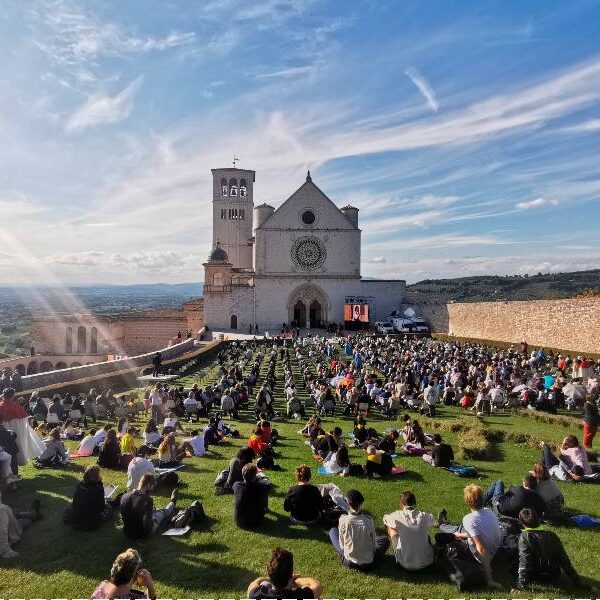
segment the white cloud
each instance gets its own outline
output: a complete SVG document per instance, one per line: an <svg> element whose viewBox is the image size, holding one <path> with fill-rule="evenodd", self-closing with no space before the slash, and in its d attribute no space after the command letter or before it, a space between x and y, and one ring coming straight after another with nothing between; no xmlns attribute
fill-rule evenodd
<svg viewBox="0 0 600 600"><path fill-rule="evenodd" d="M551 199L542 198L538 198L533 200L529 201L520 202L515 205L517 209L522 210L529 210L551 206L555 206L558 205L558 201Z"/></svg>
<svg viewBox="0 0 600 600"><path fill-rule="evenodd" d="M363 262L373 264L383 264L387 262L387 259L383 256L376 256L372 258L367 258L363 259Z"/></svg>
<svg viewBox="0 0 600 600"><path fill-rule="evenodd" d="M66 124L66 131L73 132L102 124L114 123L119 122L127 118L131 112L135 95L141 84L141 78L140 76L115 96L97 94L89 97L69 118Z"/></svg>
<svg viewBox="0 0 600 600"><path fill-rule="evenodd" d="M437 113L439 109L439 104L434 91L428 81L420 73L416 68L411 67L405 70L405 74L412 82L414 84L425 99L429 107L433 112Z"/></svg>
<svg viewBox="0 0 600 600"><path fill-rule="evenodd" d="M561 133L565 133L569 134L576 133L586 133L600 131L600 119L592 119L587 121L570 126L562 128L558 130Z"/></svg>

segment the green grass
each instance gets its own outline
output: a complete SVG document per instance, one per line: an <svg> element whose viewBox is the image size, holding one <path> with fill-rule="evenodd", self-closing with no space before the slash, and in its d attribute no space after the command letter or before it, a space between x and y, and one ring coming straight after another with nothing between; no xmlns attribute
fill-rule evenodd
<svg viewBox="0 0 600 600"><path fill-rule="evenodd" d="M4 561L0 570L0 598L87 598L98 582L106 577L115 555L132 545L138 549L156 581L159 598L241 598L252 578L264 573L264 565L272 547L283 546L294 551L296 572L321 579L325 587L324 598L453 598L458 592L436 571L409 573L399 569L390 553L373 573L366 575L342 568L324 530L291 525L283 507L283 496L293 481L293 468L304 462L315 469L319 466L298 434L299 422L274 424L283 437L276 450L282 455L277 461L284 470L269 474L276 489L270 501L271 510L261 531L253 533L237 529L233 522L232 496L214 496L213 480L251 432L253 422L248 418L232 424L242 432L242 438L220 447L203 458L187 459L185 469L179 472L183 481L180 504L184 506L197 498L201 499L210 521L201 529L184 538L158 537L133 543L124 536L120 527L112 523L95 532L77 532L62 523L62 515L85 468L92 459L79 460L71 467L62 471L22 469L24 480L19 491L5 495L5 502L14 507L25 507L35 496L42 499L45 518L30 527L15 548L22 556ZM419 458L402 458L395 461L411 470L407 477L391 480L314 476L314 483L333 481L344 490L354 487L362 491L366 499L365 507L373 516L378 527L382 525L382 515L396 509L400 493L406 489L414 490L420 508L436 513L445 506L451 520L458 522L466 511L462 501L462 489L469 481L428 466ZM502 441L495 449L496 461L468 461L479 468L483 487L500 477L508 483L517 483L539 455L539 449ZM563 527L558 532L579 573L589 578L596 578L599 533ZM485 427L535 435L557 443L569 430L516 416L497 415L482 420ZM561 485L569 507L587 514L597 515L598 488L591 485ZM325 419L327 429L339 424L346 433L351 430L351 419L338 417ZM123 491L125 473L103 470L105 483L119 483ZM443 408L439 412L439 420L456 419L459 410ZM373 419L369 422L381 431L394 423ZM202 382L215 379L216 369L203 370ZM478 590L478 597L498 597L498 592ZM549 599L560 592L549 589L539 591ZM157 506L165 505L166 493L155 498ZM457 445L456 435L444 434L448 442ZM351 456L362 462L362 454L353 448ZM195 382L195 375L184 378L187 384Z"/></svg>

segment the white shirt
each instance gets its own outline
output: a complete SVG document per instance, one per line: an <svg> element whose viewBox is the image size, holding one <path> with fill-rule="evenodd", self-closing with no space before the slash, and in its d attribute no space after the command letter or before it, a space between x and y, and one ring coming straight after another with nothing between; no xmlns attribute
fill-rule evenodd
<svg viewBox="0 0 600 600"><path fill-rule="evenodd" d="M350 512L349 514L342 515L339 520L339 540L345 559L356 564L366 565L373 563L376 544L376 533L374 524L372 518L361 513Z"/></svg>
<svg viewBox="0 0 600 600"><path fill-rule="evenodd" d="M94 438L96 445L100 445L104 440L106 436L106 432L104 429L100 429L95 435Z"/></svg>
<svg viewBox="0 0 600 600"><path fill-rule="evenodd" d="M178 419L175 417L168 417L164 419L163 428L170 427L174 429L176 429L178 423Z"/></svg>
<svg viewBox="0 0 600 600"><path fill-rule="evenodd" d="M143 436L144 438L144 442L147 444L154 444L161 439L162 436L161 436L160 432L156 431L154 432L144 432Z"/></svg>
<svg viewBox="0 0 600 600"><path fill-rule="evenodd" d="M142 477L146 474L156 475L153 463L149 460L143 457L135 457L129 464L127 472L127 490L131 491L137 488Z"/></svg>
<svg viewBox="0 0 600 600"><path fill-rule="evenodd" d="M479 560L479 556L472 538L476 536L480 538L481 542L488 554L490 560L492 560L501 542L501 533L498 519L494 513L489 508L484 508L465 515L462 522L463 527L465 531L469 536L468 542L472 553L477 560Z"/></svg>
<svg viewBox="0 0 600 600"><path fill-rule="evenodd" d="M93 451L97 444L95 436L88 435L82 440L78 449L78 454L81 456L91 456L93 453Z"/></svg>
<svg viewBox="0 0 600 600"><path fill-rule="evenodd" d="M398 510L390 514L384 515L383 520L384 524L396 530L398 534L392 541L395 546L395 554L397 563L407 570L420 570L434 563L434 551L429 539L429 530L434 524L435 520L432 514L415 509Z"/></svg>
<svg viewBox="0 0 600 600"><path fill-rule="evenodd" d="M194 456L203 456L205 453L205 449L204 438L201 434L192 438L185 440L184 441L189 443L192 447L194 451Z"/></svg>
<svg viewBox="0 0 600 600"><path fill-rule="evenodd" d="M151 402L152 407L153 406L162 406L163 402L162 394L158 392L152 392L149 397Z"/></svg>

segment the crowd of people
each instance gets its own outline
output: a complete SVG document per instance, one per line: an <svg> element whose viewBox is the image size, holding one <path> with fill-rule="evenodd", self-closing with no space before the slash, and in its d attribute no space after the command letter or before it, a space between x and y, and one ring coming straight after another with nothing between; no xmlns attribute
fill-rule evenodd
<svg viewBox="0 0 600 600"><path fill-rule="evenodd" d="M371 572L390 547L400 567L415 571L436 565L461 589L477 578L494 587L494 557L510 556L516 567L515 589L526 590L534 581L565 573L577 587L583 585L556 534L539 528L543 520L559 523L564 515L564 497L555 481L592 482L598 478L587 456L598 426L598 366L582 357L572 359L522 347L500 350L478 345L433 340L357 335L345 338L299 337L269 344L233 343L218 354L214 384L189 388L159 384L145 391L143 400L96 389L84 395L55 395L49 403L34 393L26 402L18 399L17 390L5 386L0 404L0 479L10 487L19 483L18 467L32 460L38 468L60 468L81 457L97 457L97 463L87 466L63 520L77 529L96 530L119 513L126 536L135 539L205 520L202 504L196 500L187 509L178 509L177 470L190 458L203 456L226 438L241 437L226 421L247 413L255 421L253 432L215 480L215 494L232 496L234 523L242 529L262 530L273 490L268 471L278 469L277 460L282 456L275 424L282 420L307 420L298 433L320 470L329 475L359 477L394 477L396 455L419 456L434 468L449 469L455 464L454 450L438 433L428 434L411 411L434 418L440 405L455 406L484 415L508 406L553 412L563 409L581 412L584 446L571 434L556 452L544 443L541 457L515 486L498 479L486 490L472 483L464 488L464 499L469 511L458 526L450 523L442 506L438 516L419 510L414 492L406 489L400 496L398 509L384 516L380 524L364 511L365 497L359 488L344 492L334 483L315 485L311 466L300 464L282 504L291 524L323 529L344 567ZM294 575L292 553L278 547L269 559L266 577L255 580L248 589L249 598L318 597L324 587L317 581ZM153 582L135 549L118 556L108 578L94 592L93 598L140 597L139 586L149 598L156 597ZM12 557L11 541L18 539L10 532L40 518L40 505L19 513L0 503L0 514L9 515L0 545ZM102 469L123 471L126 491L113 497L104 488ZM324 427L325 418L337 415L353 417L351 431ZM164 509L155 507L153 496L158 486L174 488ZM384 432L370 426L373 417L389 419ZM77 450L69 453L64 441L78 442ZM350 451L358 449L363 459L353 462ZM135 426L139 415L146 414L145 426ZM190 433L183 425L196 424Z"/></svg>

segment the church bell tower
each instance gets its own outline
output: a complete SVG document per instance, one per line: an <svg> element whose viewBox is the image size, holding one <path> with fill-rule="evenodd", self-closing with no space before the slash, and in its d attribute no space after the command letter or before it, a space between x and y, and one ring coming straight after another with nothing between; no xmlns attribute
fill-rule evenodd
<svg viewBox="0 0 600 600"><path fill-rule="evenodd" d="M240 169L235 167L229 168L212 169L213 181L213 248L219 247L226 251L230 263L234 269L253 269L253 186L255 179L255 171Z"/></svg>

